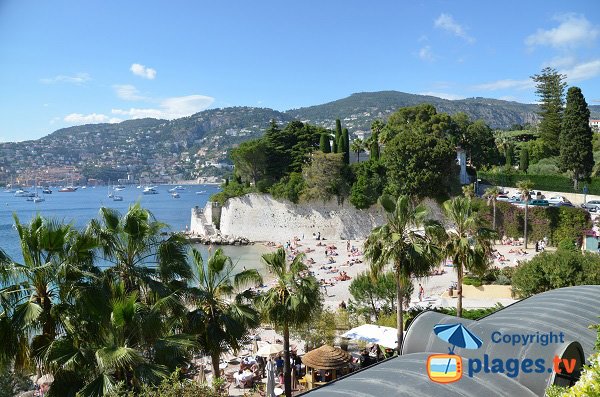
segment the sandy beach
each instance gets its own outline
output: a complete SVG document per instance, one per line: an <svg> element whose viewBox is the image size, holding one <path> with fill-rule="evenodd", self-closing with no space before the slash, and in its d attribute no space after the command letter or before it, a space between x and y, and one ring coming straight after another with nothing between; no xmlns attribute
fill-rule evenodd
<svg viewBox="0 0 600 397"><path fill-rule="evenodd" d="M349 290L349 286L353 278L358 274L368 270L369 266L365 261L362 252L364 240L319 240L298 236L296 241L292 235L288 240L272 242L276 244L267 248L274 250L279 246L286 248L289 257L297 253L305 253L305 262L318 280L324 281L322 290L326 307L336 309L343 300L346 304L351 297ZM449 297L447 291L457 278L455 270L449 262L437 267L441 274L419 279L413 279L414 288L412 304L421 304L425 305L435 303L447 307L452 307L456 305L456 299ZM506 305L516 302L511 298L507 298L505 293L492 292L493 288L489 288L487 292L481 289L468 294L465 292L470 289L465 287L463 306L469 308L491 307L499 303ZM504 261L494 260L494 265L500 268L517 265L521 261L529 260L535 255L534 242L529 244L526 256L513 251L524 247L496 244L495 249L504 257ZM422 284L425 291L424 303L420 303L418 296L418 284ZM268 288L271 282L267 274L264 281ZM503 290L509 290L510 286L503 286ZM342 278L342 274L347 275L346 279ZM265 245L268 243L256 243Z"/></svg>

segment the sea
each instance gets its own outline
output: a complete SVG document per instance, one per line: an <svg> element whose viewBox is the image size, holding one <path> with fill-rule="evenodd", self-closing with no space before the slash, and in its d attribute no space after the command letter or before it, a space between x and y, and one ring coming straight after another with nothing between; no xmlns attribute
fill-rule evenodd
<svg viewBox="0 0 600 397"><path fill-rule="evenodd" d="M184 231L190 225L191 209L195 206L204 207L210 196L219 191L218 185L182 185L183 190L178 190L179 198L173 198L170 191L176 185L159 185L155 187L159 194L149 195L142 194L142 189L135 186L127 185L124 190L114 193L122 197L124 201L115 201L108 197L108 188L100 186L95 187L79 188L74 192L58 192L58 188L51 188L53 194L42 194L39 188L38 193L46 200L37 204L22 197L15 197L14 193L0 192L0 246L15 262L20 262L22 258L18 235L14 225L13 213L17 215L22 224L28 223L35 214L72 224L76 229L83 229L92 218L97 218L101 207L108 207L125 214L129 206L137 202L152 212L157 220L169 225L168 231ZM260 255L269 251L261 244L251 246L222 246L225 252L239 268L256 268L263 274L263 267L260 260ZM206 259L208 247L201 245L196 245Z"/></svg>

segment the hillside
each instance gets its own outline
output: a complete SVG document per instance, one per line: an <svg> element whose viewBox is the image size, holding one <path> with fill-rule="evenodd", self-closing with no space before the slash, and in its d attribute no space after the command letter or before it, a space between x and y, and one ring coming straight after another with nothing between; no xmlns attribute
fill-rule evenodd
<svg viewBox="0 0 600 397"><path fill-rule="evenodd" d="M320 105L280 112L272 109L248 107L235 107L207 110L188 117L173 120L141 119L125 121L117 124L91 124L60 129L38 140L13 143L0 143L0 169L8 179L15 177L22 179L45 178L49 181L65 179L67 173L77 176L83 171L83 176L104 179L120 177L130 174L136 179L142 178L158 182L201 176L221 175L223 166L228 162L227 157L228 150L243 141L261 136L272 118L281 124L297 119L329 128L333 127L336 118L340 118L351 133L368 132L372 120L384 118L399 108L424 103L431 103L441 112L455 113L464 111L473 119L482 119L495 128L507 128L514 124L532 123L537 120L536 105L482 98L472 98L461 100L448 100L430 96L416 95L393 91L357 93L345 98ZM600 118L600 106L591 106L592 117Z"/></svg>

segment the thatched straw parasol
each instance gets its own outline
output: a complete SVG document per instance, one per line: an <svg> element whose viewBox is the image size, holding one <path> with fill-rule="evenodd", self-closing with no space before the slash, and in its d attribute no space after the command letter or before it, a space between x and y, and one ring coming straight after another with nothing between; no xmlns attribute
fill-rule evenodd
<svg viewBox="0 0 600 397"><path fill-rule="evenodd" d="M348 367L352 363L352 358L350 354L340 349L328 345L324 345L305 354L302 358L302 362L308 367L319 369L330 370Z"/></svg>

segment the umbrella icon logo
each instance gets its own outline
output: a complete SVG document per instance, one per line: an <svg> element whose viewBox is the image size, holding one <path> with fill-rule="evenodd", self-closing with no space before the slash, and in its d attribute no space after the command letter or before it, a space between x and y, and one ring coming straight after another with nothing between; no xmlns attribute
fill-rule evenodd
<svg viewBox="0 0 600 397"><path fill-rule="evenodd" d="M457 381L462 378L462 358L454 353L454 349L457 347L469 349L478 349L482 344L481 339L475 335L460 323L454 324L438 324L433 327L433 331L440 339L451 344L448 354L436 354L428 356L427 365L428 375L432 381L440 383L449 383Z"/></svg>

